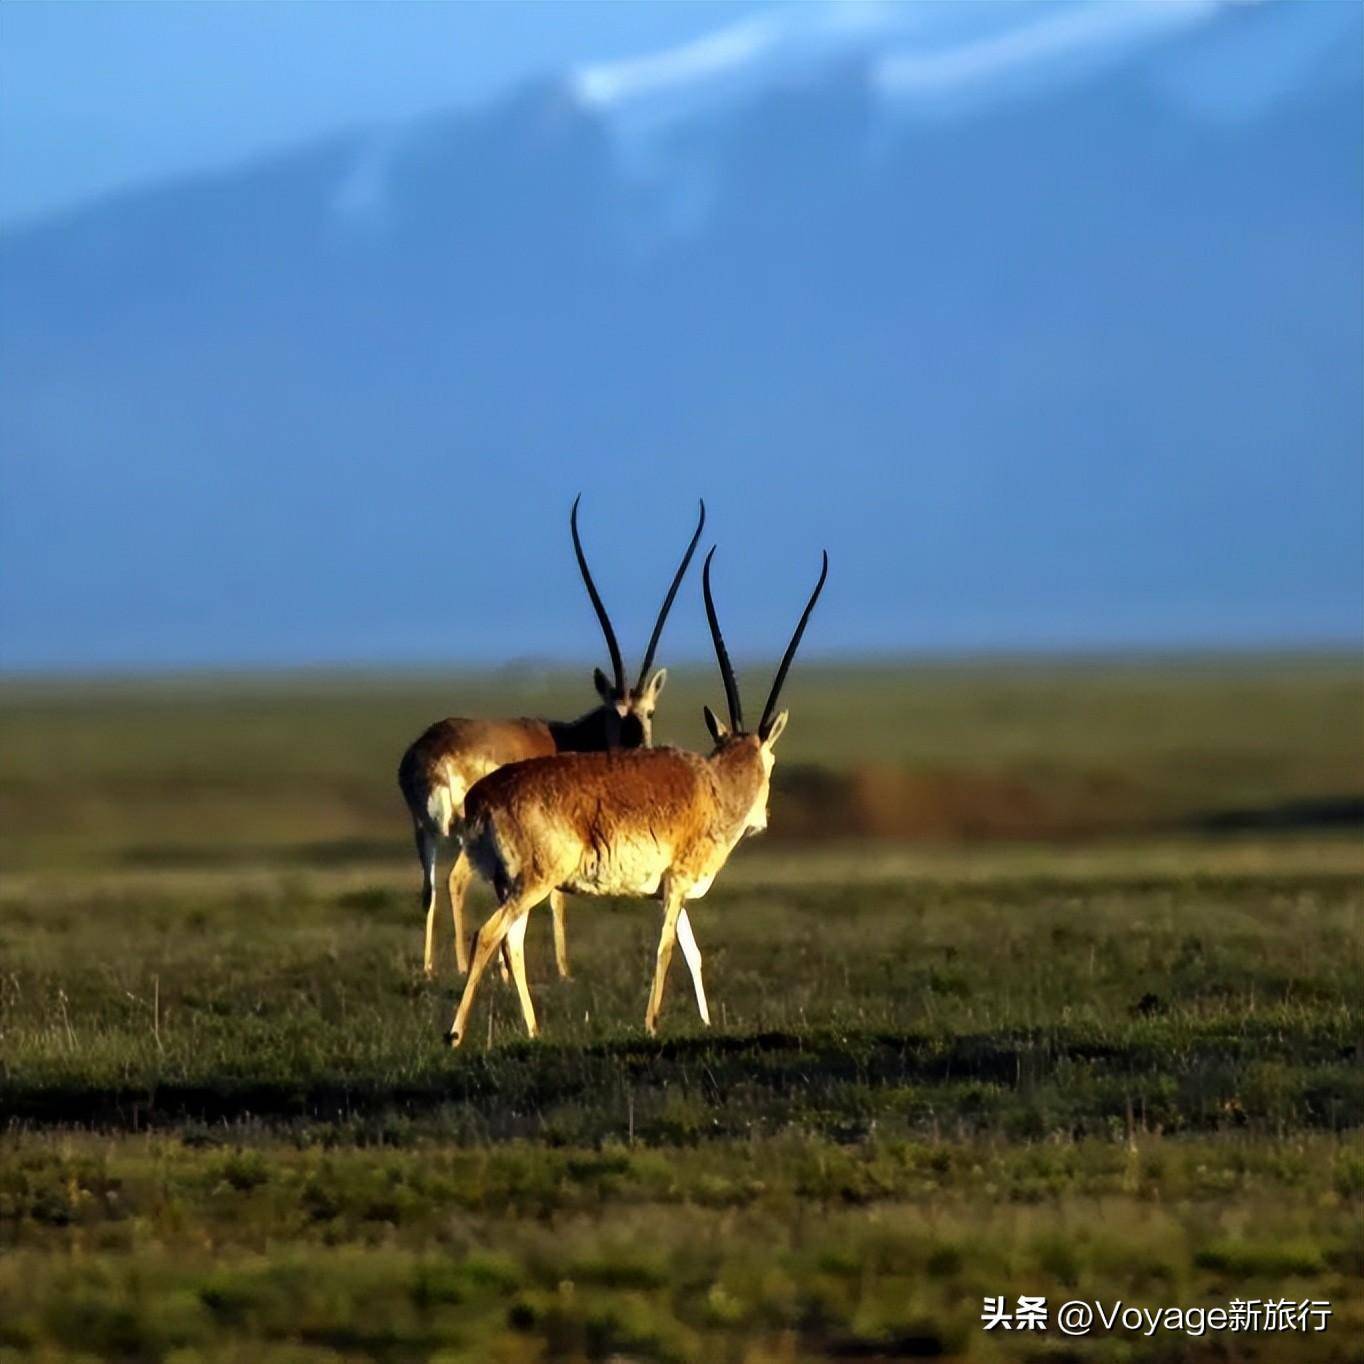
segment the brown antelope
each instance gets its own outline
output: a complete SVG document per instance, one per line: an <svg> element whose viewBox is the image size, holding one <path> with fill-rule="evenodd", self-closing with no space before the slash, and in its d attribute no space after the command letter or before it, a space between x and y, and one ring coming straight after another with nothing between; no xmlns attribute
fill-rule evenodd
<svg viewBox="0 0 1364 1364"><path fill-rule="evenodd" d="M459 1046L481 975L505 939L528 1033L539 1032L526 980L523 946L528 911L551 891L660 898L664 917L644 1027L654 1035L675 938L679 940L690 971L702 1022L709 1025L699 952L684 904L705 894L742 836L765 830L774 748L788 721L787 711L775 712L784 680L827 575L828 557L776 673L757 731L745 730L736 679L719 629L710 588L711 550L704 564L703 583L705 605L727 701L730 722L725 726L707 706L704 719L716 746L708 756L675 749L583 753L514 763L478 782L465 798L465 847L473 866L494 889L500 906L482 927L448 1041Z"/></svg>
<svg viewBox="0 0 1364 1364"><path fill-rule="evenodd" d="M468 953L462 904L472 874L460 830L467 790L481 778L509 763L546 755L648 746L651 742L653 713L667 677L666 668L648 675L664 624L700 537L706 515L703 501L696 528L660 609L634 687L629 686L617 639L588 567L576 524L580 497L573 504L569 525L579 569L604 635L613 670L611 680L597 667L593 680L602 703L573 721L558 721L527 718L492 720L449 718L431 725L404 753L398 773L399 784L413 820L415 839L423 876L422 901L425 912L424 972L434 975L433 944L437 851L442 844L458 844L448 878L458 970L467 971ZM568 977L563 898L554 888L551 893L556 961L560 976Z"/></svg>

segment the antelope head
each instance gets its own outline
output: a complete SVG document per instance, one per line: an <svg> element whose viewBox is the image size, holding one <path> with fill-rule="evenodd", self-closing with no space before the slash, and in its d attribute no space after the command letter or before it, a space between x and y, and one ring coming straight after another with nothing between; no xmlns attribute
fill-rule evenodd
<svg viewBox="0 0 1364 1364"><path fill-rule="evenodd" d="M573 504L570 523L575 553L587 592L602 629L612 666L610 678L599 668L594 669L593 681L604 709L612 714L611 732L616 746L627 748L650 747L652 742L652 722L658 699L667 680L667 669L650 670L665 622L694 553L705 523L704 501L700 503L698 524L673 578L659 612L634 685L629 684L617 638L589 570L576 525L580 495Z"/></svg>
<svg viewBox="0 0 1364 1364"><path fill-rule="evenodd" d="M703 709L705 722L715 744L711 757L719 764L745 768L758 778L744 784L744 800L747 805L742 831L744 836L763 832L767 826L771 775L775 760L773 751L788 722L789 711L776 709L783 684L812 612L826 581L828 566L827 550L823 552L822 570L779 665L756 731L745 729L738 686L717 619L710 583L711 562L716 549L712 546L703 565L703 590L706 612L726 697L729 723L722 721L707 705Z"/></svg>

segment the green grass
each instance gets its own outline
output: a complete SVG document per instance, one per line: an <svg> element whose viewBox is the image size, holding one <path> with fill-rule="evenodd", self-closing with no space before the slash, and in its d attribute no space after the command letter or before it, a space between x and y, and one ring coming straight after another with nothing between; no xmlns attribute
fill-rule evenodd
<svg viewBox="0 0 1364 1364"><path fill-rule="evenodd" d="M849 1145L793 1134L780 1139L661 1149L618 1143L576 1152L520 1143L469 1152L438 1144L334 1149L266 1141L187 1145L161 1138L18 1140L0 1190L11 1230L0 1265L0 1296L24 1305L0 1323L0 1343L151 1357L233 1341L243 1357L310 1358L350 1353L407 1359L445 1348L469 1359L530 1356L746 1359L949 1352L974 1358L1018 1358L978 1328L981 1299L1018 1285L1060 1301L1119 1293L1149 1303L1225 1302L1230 1296L1330 1299L1337 1309L1329 1336L1295 1339L1292 1358L1347 1358L1362 1247L1346 1207L1358 1190L1361 1162L1338 1139L1096 1142L1037 1145L871 1140ZM1222 1358L1215 1345L1165 1341L1124 1341L1121 1359ZM1284 1358L1272 1339L1238 1357Z"/></svg>
<svg viewBox="0 0 1364 1364"><path fill-rule="evenodd" d="M773 822L910 776L934 842L765 840L744 847L694 914L715 1027L702 1028L679 960L656 1042L641 1029L659 912L648 903L569 901L570 982L554 978L547 914L537 910L527 944L543 1038L525 1040L513 991L488 977L461 1052L443 1045L458 987L444 920L439 981L422 978L416 880L389 768L433 687L339 683L8 691L0 770L6 818L0 893L0 1359L648 1359L761 1361L926 1356L982 1360L1361 1360L1364 1319L1363 847L1353 829L1180 833L1186 814L1359 794L1358 683L1338 664L933 674L910 689L883 672L806 678L790 744L819 774L814 807L774 801ZM1025 1293L1159 1306L1220 1306L1235 1298L1329 1299L1335 1313L1325 1334L1007 1336L980 1329L982 1297ZM930 818L940 801L1009 803L1083 786L1102 771L1146 802L1122 839L961 843ZM878 750L859 747L863 713L880 697L894 718ZM81 798L60 804L75 772Z"/></svg>

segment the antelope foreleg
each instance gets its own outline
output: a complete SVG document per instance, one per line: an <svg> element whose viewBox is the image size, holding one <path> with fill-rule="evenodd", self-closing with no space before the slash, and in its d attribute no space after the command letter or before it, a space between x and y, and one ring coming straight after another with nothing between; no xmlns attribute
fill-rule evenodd
<svg viewBox="0 0 1364 1364"><path fill-rule="evenodd" d="M550 893L550 906L553 922L554 945L556 962L559 976L563 979L571 979L566 945L565 896L561 891L555 890Z"/></svg>
<svg viewBox="0 0 1364 1364"><path fill-rule="evenodd" d="M704 1024L710 1026L710 1018L702 978L702 955L696 942L685 906L679 912L676 928L677 939L691 973L699 1014Z"/></svg>
<svg viewBox="0 0 1364 1364"><path fill-rule="evenodd" d="M646 1030L650 1036L655 1035L657 1019L662 1007L667 973L676 936L677 921L682 905L681 888L669 881L665 894L664 917L656 957L655 973L645 1020Z"/></svg>
<svg viewBox="0 0 1364 1364"><path fill-rule="evenodd" d="M524 957L524 942L529 914L523 914L512 923L503 942L503 950L510 956L511 970L519 996L525 1022L529 1036L538 1037L538 1026L527 982Z"/></svg>

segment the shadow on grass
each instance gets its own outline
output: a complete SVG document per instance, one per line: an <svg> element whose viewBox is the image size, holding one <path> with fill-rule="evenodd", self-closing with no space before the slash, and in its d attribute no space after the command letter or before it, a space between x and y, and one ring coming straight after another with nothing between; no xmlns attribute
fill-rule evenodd
<svg viewBox="0 0 1364 1364"><path fill-rule="evenodd" d="M390 1118L475 1130L486 1139L551 1136L570 1114L568 1140L593 1141L617 1133L627 1106L641 1138L700 1139L796 1125L853 1136L882 1120L955 1124L964 1130L1002 1127L1040 1136L1057 1126L1081 1132L1118 1120L1131 1124L1134 1112L1167 1130L1206 1129L1264 1120L1338 1129L1364 1122L1364 1096L1354 1051L1329 1029L1285 1034L1281 1027L1238 1025L1173 1034L1156 1026L1116 1042L1048 1030L952 1037L869 1031L770 1032L679 1037L660 1041L632 1038L579 1045L521 1041L482 1053L435 1054L422 1072L391 1082L382 1076L267 1078L210 1083L178 1078L118 1086L11 1078L0 1084L0 1110L10 1127L69 1126L130 1131L195 1123L343 1123ZM1273 1092L1259 1096L1252 1081L1268 1066L1278 1078Z"/></svg>
<svg viewBox="0 0 1364 1364"><path fill-rule="evenodd" d="M1319 798L1290 801L1265 806L1219 810L1200 813L1182 822L1179 827L1185 831L1208 834L1224 834L1258 832L1306 832L1364 828L1364 795L1340 795Z"/></svg>

